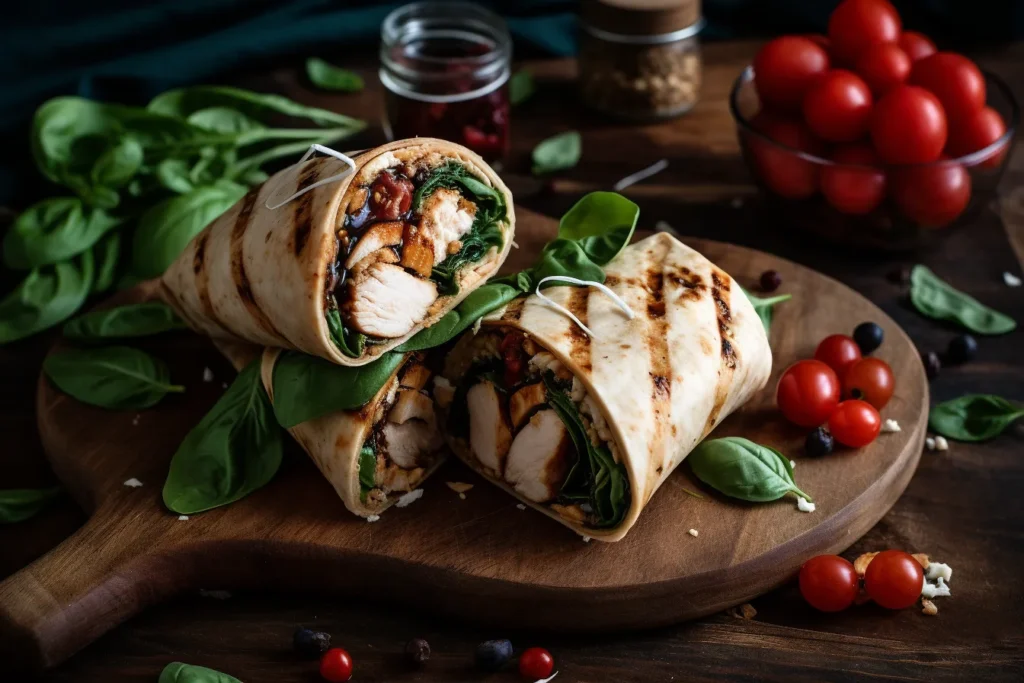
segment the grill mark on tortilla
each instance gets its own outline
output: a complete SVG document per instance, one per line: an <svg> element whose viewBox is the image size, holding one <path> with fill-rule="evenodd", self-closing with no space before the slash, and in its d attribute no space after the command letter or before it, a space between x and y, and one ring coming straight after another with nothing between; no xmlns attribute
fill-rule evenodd
<svg viewBox="0 0 1024 683"><path fill-rule="evenodd" d="M239 297L254 320L264 331L279 339L284 338L261 308L255 299L251 284L246 272L243 250L243 242L246 231L249 225L259 192L258 188L250 191L244 198L238 215L233 226L230 238L231 270L233 279Z"/></svg>
<svg viewBox="0 0 1024 683"><path fill-rule="evenodd" d="M570 343L570 358L576 366L589 373L592 369L591 358L591 339L580 327L571 321L567 333ZM588 325L588 307L590 292L590 287L575 287L570 289L566 308L576 316L584 325Z"/></svg>
<svg viewBox="0 0 1024 683"><path fill-rule="evenodd" d="M646 333L646 344L649 354L651 386L651 406L654 416L654 428L649 448L651 455L660 459L663 448L666 425L671 423L671 406L672 370L667 338L668 330L668 323L665 317L664 289L665 285L664 264L664 256L649 266L645 276L646 283L648 322ZM651 491L655 488L655 482L651 481L648 486Z"/></svg>
<svg viewBox="0 0 1024 683"><path fill-rule="evenodd" d="M712 266L712 300L715 310L721 345L720 363L713 404L705 425L704 434L710 432L716 424L727 397L732 375L737 367L738 357L733 341L731 309L727 299L731 296L731 281L728 275Z"/></svg>
<svg viewBox="0 0 1024 683"><path fill-rule="evenodd" d="M293 216L293 245L295 256L300 255L307 243L312 227L312 207L315 192L307 192L294 200L296 204ZM307 188L318 180L321 163L309 163L299 176L296 192Z"/></svg>
<svg viewBox="0 0 1024 683"><path fill-rule="evenodd" d="M206 267L205 254L210 232L205 230L197 236L193 264L193 270L195 278L195 284L197 295L205 315L208 319L221 328L226 329L221 323L217 316L212 303L209 290L209 273Z"/></svg>
<svg viewBox="0 0 1024 683"><path fill-rule="evenodd" d="M684 266L679 268L679 270L665 270L665 278L682 290L679 295L679 299L686 298L693 301L698 301L703 298L707 288L699 274L694 273L688 268Z"/></svg>

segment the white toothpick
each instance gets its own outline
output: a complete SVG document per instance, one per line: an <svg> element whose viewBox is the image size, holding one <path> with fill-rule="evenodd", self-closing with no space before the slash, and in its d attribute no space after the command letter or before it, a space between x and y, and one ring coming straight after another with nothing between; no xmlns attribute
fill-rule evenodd
<svg viewBox="0 0 1024 683"><path fill-rule="evenodd" d="M615 292L603 284L595 281L583 280L567 276L559 276L555 275L543 278L538 282L535 293L547 306L561 312L572 320L590 337L596 339L596 335L570 311L541 293L541 287L545 282L552 281L564 282L580 286L589 286L597 288L616 303L629 319L633 319L635 314L626 302L619 297Z"/></svg>
<svg viewBox="0 0 1024 683"><path fill-rule="evenodd" d="M269 198L265 203L266 208L274 211L300 196L318 187L340 180L354 172L355 166L354 160L342 153L328 147L314 143L310 148L301 158L297 164L301 164L308 160L316 151L338 159L347 164L348 168L342 172L333 176L322 179L302 189L275 205L270 205Z"/></svg>

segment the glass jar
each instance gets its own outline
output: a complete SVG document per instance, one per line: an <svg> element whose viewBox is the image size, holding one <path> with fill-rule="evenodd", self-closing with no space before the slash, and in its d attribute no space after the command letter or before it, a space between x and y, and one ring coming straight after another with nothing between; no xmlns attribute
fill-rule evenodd
<svg viewBox="0 0 1024 683"><path fill-rule="evenodd" d="M580 77L583 100L591 107L607 114L632 120L657 120L678 116L692 109L699 99L702 65L698 36L704 24L698 0L649 0L635 3L624 0L591 0L583 4L580 47Z"/></svg>
<svg viewBox="0 0 1024 683"><path fill-rule="evenodd" d="M501 159L509 150L509 107L508 87L512 43L504 20L486 9L468 2L422 2L404 6L389 14L382 24L379 77L385 88L386 134L393 139L423 136L437 137L465 145L489 161Z"/></svg>

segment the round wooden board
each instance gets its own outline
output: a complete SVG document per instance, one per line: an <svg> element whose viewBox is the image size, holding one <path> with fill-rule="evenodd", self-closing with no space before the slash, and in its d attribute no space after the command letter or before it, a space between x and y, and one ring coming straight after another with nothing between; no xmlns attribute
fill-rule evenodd
<svg viewBox="0 0 1024 683"><path fill-rule="evenodd" d="M879 520L902 493L917 466L925 434L929 390L915 346L887 315L848 287L806 268L759 251L694 238L686 241L749 288L766 268L778 270L793 300L777 307L771 337L775 368L766 389L714 431L713 436L739 434L787 453L794 461L797 484L816 497L815 513L799 513L791 499L756 506L723 498L697 482L684 463L657 492L630 533L619 543L588 542L539 514L518 509L515 501L452 458L425 485L423 498L407 508L387 510L375 524L349 514L326 481L295 445L276 479L267 487L231 506L180 520L162 506L160 492L170 458L183 437L218 397L233 374L208 341L184 332L136 344L167 360L173 378L188 390L143 413L116 413L78 403L40 379L38 397L39 430L55 472L93 517L74 537L0 585L0 639L12 659L35 667L53 665L149 604L190 589L282 589L356 595L367 599L511 627L588 631L647 627L698 617L748 600L785 582L809 556L845 550ZM774 387L782 370L797 359L809 357L820 338L873 319L885 329L886 341L877 353L897 372L896 394L882 413L904 427L900 433L882 434L871 446L818 459L803 457L804 432L787 424L774 407ZM522 209L511 267L528 264L556 227L553 221ZM463 500L444 484L450 480L475 484ZM115 297L120 304L146 296L142 288ZM203 382L206 367L214 369L214 382ZM124 486L131 477L143 482L141 489ZM687 494L684 489L702 491L703 500Z"/></svg>

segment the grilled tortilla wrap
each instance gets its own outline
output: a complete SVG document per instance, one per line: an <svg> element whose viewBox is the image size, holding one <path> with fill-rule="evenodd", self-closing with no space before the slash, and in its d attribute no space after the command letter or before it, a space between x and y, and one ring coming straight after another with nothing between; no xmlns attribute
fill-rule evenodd
<svg viewBox="0 0 1024 683"><path fill-rule="evenodd" d="M324 184L270 210L300 190L345 171L348 164L333 157L316 158L280 171L199 233L162 278L162 296L194 330L215 338L297 350L347 366L365 365L437 321L498 269L512 246L514 215L510 191L480 156L459 145L426 137L394 142L357 155L355 171L337 181Z"/></svg>
<svg viewBox="0 0 1024 683"><path fill-rule="evenodd" d="M581 534L606 541L622 539L659 486L711 430L767 383L771 367L771 353L766 333L751 304L729 276L697 252L662 232L628 247L606 266L606 285L627 303L636 316L632 319L604 293L588 287L552 287L543 293L576 315L595 335L591 338L566 315L546 305L536 294L514 300L507 308L484 318L478 334L467 332L446 356L443 375L455 388L453 401L440 400L449 443L458 457L520 499Z"/></svg>
<svg viewBox="0 0 1024 683"><path fill-rule="evenodd" d="M291 435L309 455L352 513L364 517L378 514L395 502L401 495L416 488L443 462L447 454L434 412L432 372L423 364L423 354L410 353L373 399L359 410L338 411L302 423L288 430ZM217 346L238 370L257 357L261 356L261 376L269 397L273 403L273 367L281 351L232 342L216 341Z"/></svg>

